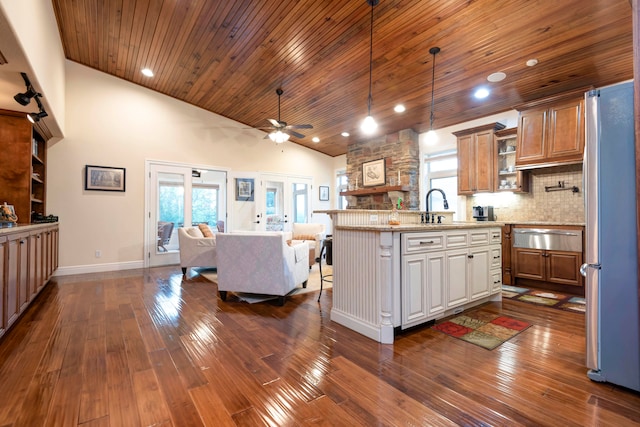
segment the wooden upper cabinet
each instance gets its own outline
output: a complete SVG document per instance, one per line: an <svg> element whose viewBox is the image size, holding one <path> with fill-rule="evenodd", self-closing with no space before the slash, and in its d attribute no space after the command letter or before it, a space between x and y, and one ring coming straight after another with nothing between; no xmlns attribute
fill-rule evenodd
<svg viewBox="0 0 640 427"><path fill-rule="evenodd" d="M516 154L516 166L526 168L530 167L551 166L562 164L580 163L583 159L584 143L584 100L581 96L541 105L520 111L518 129L518 136Z"/></svg>
<svg viewBox="0 0 640 427"><path fill-rule="evenodd" d="M458 169L458 194L472 194L480 192L493 192L495 188L495 178L496 174L495 161L495 131L506 127L500 123L492 123L487 125L452 133L457 137Z"/></svg>

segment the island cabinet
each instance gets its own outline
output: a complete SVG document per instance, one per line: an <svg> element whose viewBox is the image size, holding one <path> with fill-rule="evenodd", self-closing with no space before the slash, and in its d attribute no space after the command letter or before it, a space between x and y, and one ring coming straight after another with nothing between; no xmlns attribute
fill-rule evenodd
<svg viewBox="0 0 640 427"><path fill-rule="evenodd" d="M58 224L43 224L42 225L20 226L7 229L0 229L0 337L14 323L38 294L54 273L58 263Z"/></svg>
<svg viewBox="0 0 640 427"><path fill-rule="evenodd" d="M439 318L461 306L497 294L501 291L501 233L499 228L481 228L479 229L454 229L440 232L412 233L403 233L401 243L402 249L401 266L402 329L414 326L432 319Z"/></svg>
<svg viewBox="0 0 640 427"><path fill-rule="evenodd" d="M457 137L458 169L458 194L472 194L482 192L493 192L495 188L495 178L496 174L495 163L495 131L502 129L506 126L500 123L491 123L491 124L452 133Z"/></svg>
<svg viewBox="0 0 640 427"><path fill-rule="evenodd" d="M516 167L521 169L545 166L552 166L564 164L581 163L583 158L585 135L584 126L584 100L582 96L575 96L567 99L563 98L540 102L530 108L524 109L519 112L518 134L516 152Z"/></svg>

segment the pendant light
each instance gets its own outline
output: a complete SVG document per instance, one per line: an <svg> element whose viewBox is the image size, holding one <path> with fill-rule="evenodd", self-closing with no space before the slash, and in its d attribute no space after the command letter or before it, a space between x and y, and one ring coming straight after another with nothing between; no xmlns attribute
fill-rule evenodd
<svg viewBox="0 0 640 427"><path fill-rule="evenodd" d="M372 54L373 50L373 16L374 8L379 2L379 0L367 0L367 4L371 5L370 45L369 78L368 112L367 116L362 123L361 128L364 133L368 134L372 134L376 130L378 125L374 119L371 114L372 98L372 78L373 56Z"/></svg>
<svg viewBox="0 0 640 427"><path fill-rule="evenodd" d="M440 52L440 47L432 47L428 52L433 55L432 73L431 98L430 126L429 130L426 136L426 142L429 144L435 144L438 140L437 133L433 130L434 114L434 96L435 74L435 60L436 54Z"/></svg>

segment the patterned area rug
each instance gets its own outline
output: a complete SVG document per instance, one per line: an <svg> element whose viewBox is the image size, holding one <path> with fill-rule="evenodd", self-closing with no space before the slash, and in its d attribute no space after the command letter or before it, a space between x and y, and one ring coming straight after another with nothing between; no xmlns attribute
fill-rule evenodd
<svg viewBox="0 0 640 427"><path fill-rule="evenodd" d="M504 316L488 315L483 315L479 313L472 313L474 314L462 315L435 325L431 328L451 336L479 346L489 350L492 350L525 330L531 326L529 323Z"/></svg>
<svg viewBox="0 0 640 427"><path fill-rule="evenodd" d="M502 297L519 301L563 310L581 313L585 313L586 305L586 300L582 297L545 290L534 289L504 285L502 287Z"/></svg>

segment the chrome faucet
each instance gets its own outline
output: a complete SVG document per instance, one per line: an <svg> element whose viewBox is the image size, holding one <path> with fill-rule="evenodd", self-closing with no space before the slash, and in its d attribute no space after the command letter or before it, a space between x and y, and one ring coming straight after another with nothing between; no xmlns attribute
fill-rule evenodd
<svg viewBox="0 0 640 427"><path fill-rule="evenodd" d="M426 199L426 217L428 223L429 221L429 197L433 191L437 191L441 193L443 197L443 203L444 209L449 209L448 202L446 198L446 196L443 190L441 189L436 188L432 188L427 192Z"/></svg>

